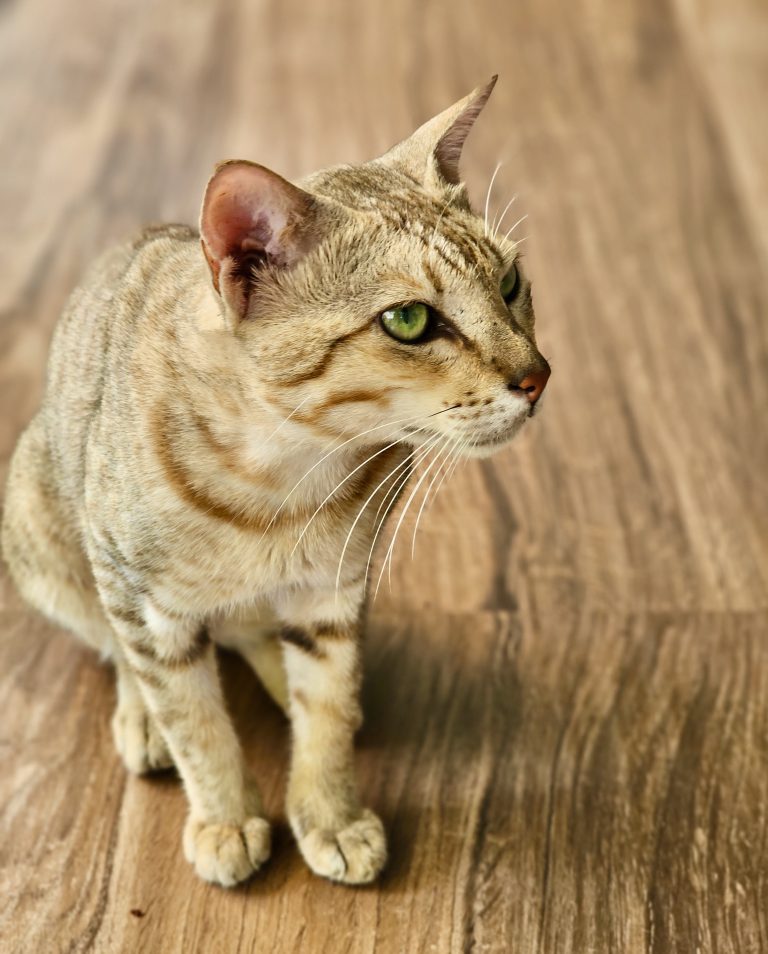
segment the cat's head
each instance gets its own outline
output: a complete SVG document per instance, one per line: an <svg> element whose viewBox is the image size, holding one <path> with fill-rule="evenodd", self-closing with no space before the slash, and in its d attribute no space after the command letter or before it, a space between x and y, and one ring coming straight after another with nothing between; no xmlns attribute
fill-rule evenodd
<svg viewBox="0 0 768 954"><path fill-rule="evenodd" d="M531 290L513 240L490 231L486 217L473 212L458 172L463 142L494 87L495 78L431 120L384 155L363 165L334 167L317 173L295 186L262 166L238 160L220 165L207 186L201 218L202 246L230 329L248 356L253 385L281 418L296 408L292 422L325 440L367 432L362 441L375 442L407 433L410 442L453 440L468 454L483 455L508 442L533 412L550 372L535 343Z"/></svg>

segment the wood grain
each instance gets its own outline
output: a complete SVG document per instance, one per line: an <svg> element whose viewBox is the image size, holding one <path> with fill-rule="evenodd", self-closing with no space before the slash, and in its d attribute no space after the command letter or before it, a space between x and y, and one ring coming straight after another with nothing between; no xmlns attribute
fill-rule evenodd
<svg viewBox="0 0 768 954"><path fill-rule="evenodd" d="M0 946L2 952L437 952L750 954L768 950L768 329L768 129L763 116L768 77L768 10L756 0L558 2L412 4L404 0L368 0L364 4L179 0L16 0L0 7L0 408L0 479L16 437L38 404L49 335L65 297L95 252L150 220L194 221L203 184L214 161L241 155L295 177L323 164L369 158L497 70L502 79L468 146L464 172L479 203L498 158L496 209L517 190L535 288L540 342L554 369L543 412L512 449L489 461L462 465L423 519L413 563L406 518L391 577L371 610L359 775L366 799L384 815L393 857L381 883L347 890L312 878L298 857L281 812L288 739L286 726L240 661L223 658L228 697L277 830L273 861L251 884L228 893L200 883L180 856L184 798L172 776L148 781L127 778L113 750L108 723L115 696L110 673L88 651L25 609L5 578L0 583Z"/></svg>

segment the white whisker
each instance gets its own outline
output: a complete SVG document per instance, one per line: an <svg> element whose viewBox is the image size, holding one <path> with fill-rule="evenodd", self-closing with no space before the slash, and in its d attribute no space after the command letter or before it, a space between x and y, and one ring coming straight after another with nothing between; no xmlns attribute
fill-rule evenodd
<svg viewBox="0 0 768 954"><path fill-rule="evenodd" d="M441 478L434 495L432 499L433 503L437 498L443 485L453 472L454 471L461 456L462 451L468 442L464 440L456 442L456 450Z"/></svg>
<svg viewBox="0 0 768 954"><path fill-rule="evenodd" d="M457 450L452 460L439 483L432 499L436 500L444 483L448 481L455 471L462 458L462 453L472 442L468 438L458 442Z"/></svg>
<svg viewBox="0 0 768 954"><path fill-rule="evenodd" d="M493 222L491 228L491 236L495 239L500 228L509 209L516 200L517 198L517 194L515 194L506 205L497 222L496 216L494 216Z"/></svg>
<svg viewBox="0 0 768 954"><path fill-rule="evenodd" d="M311 395L307 395L294 409L268 436L263 443L268 444L275 436L302 407L311 399Z"/></svg>
<svg viewBox="0 0 768 954"><path fill-rule="evenodd" d="M423 458L431 447L429 444L426 449L413 450L380 481L361 507L352 524L346 538L341 552L335 584L336 594L338 593L344 558L354 530L368 505L384 484L388 481L400 470L408 465L417 453L416 463ZM381 508L381 504L373 520L375 521ZM388 497L390 491L386 492L384 500Z"/></svg>
<svg viewBox="0 0 768 954"><path fill-rule="evenodd" d="M506 241L515 229L519 225L529 217L527 213L520 217L505 234L504 239Z"/></svg>
<svg viewBox="0 0 768 954"><path fill-rule="evenodd" d="M372 460L397 444L402 442L403 438L399 437L368 457L359 464L341 480L337 483L318 506L307 522L297 540L291 552L292 557L312 523L320 511L336 492L361 469ZM429 425L423 425L422 427L417 428L415 432L423 431Z"/></svg>
<svg viewBox="0 0 768 954"><path fill-rule="evenodd" d="M488 218L489 206L493 185L496 177L503 163L499 162L496 167L490 181L485 202L484 219L484 233L487 238L488 232Z"/></svg>
<svg viewBox="0 0 768 954"><path fill-rule="evenodd" d="M320 465L329 457L351 443L368 434L388 427L425 419L423 414L385 422L365 430L344 441L331 449L320 458L296 483L291 489L275 512L261 536L260 541L268 533L289 499L298 488L310 475ZM441 411L426 416L433 417ZM447 408L443 410L450 410L453 408Z"/></svg>
<svg viewBox="0 0 768 954"><path fill-rule="evenodd" d="M344 558L354 530L370 502L385 483L395 476L398 471L407 466L412 459L415 452L411 451L398 465L391 470L368 497L358 512L350 528L341 551L335 583L335 589L338 597L338 593ZM389 491L386 492L384 500L388 496Z"/></svg>
<svg viewBox="0 0 768 954"><path fill-rule="evenodd" d="M394 488L397 481L395 481L392 486L388 490L378 507L375 515L374 520L378 518L384 506L388 499L391 492ZM408 474L412 471L412 467L410 472L409 470L404 476L407 479ZM416 462L416 458L414 458L413 463L414 467Z"/></svg>
<svg viewBox="0 0 768 954"><path fill-rule="evenodd" d="M434 439L426 444L418 455L411 463L411 467L407 468L404 474L397 478L385 495L377 510L374 521L378 519L380 511L384 508L384 512L379 521L372 540L366 565L364 586L367 586L368 579L376 543L388 516L399 497L401 491L409 479L415 468L427 455L439 440L440 436L438 434Z"/></svg>
<svg viewBox="0 0 768 954"><path fill-rule="evenodd" d="M407 512L419 488L426 478L435 464L438 458L436 456L427 467L422 475L417 482L408 499L399 518L387 551L377 583L374 600L377 596L384 573L387 568L387 564L389 564L388 579L391 584L391 574L392 556L398 533Z"/></svg>
<svg viewBox="0 0 768 954"><path fill-rule="evenodd" d="M447 449L448 453L443 458L441 463L427 487L426 491L418 512L414 528L412 539L411 559L413 560L415 556L415 548L417 533L423 511L431 490L444 467L451 459L451 453L456 447L458 442L454 439L448 438L446 442L438 453L441 457Z"/></svg>

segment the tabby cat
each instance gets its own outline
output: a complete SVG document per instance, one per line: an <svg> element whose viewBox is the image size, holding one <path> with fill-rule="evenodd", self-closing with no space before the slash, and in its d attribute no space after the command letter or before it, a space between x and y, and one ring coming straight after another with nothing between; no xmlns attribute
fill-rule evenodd
<svg viewBox="0 0 768 954"><path fill-rule="evenodd" d="M370 882L386 863L386 838L379 818L357 799L352 740L360 724L361 624L371 552L382 521L418 461L487 454L507 443L531 414L550 372L535 343L531 288L519 265L515 242L494 233L472 210L457 170L464 139L492 91L495 77L374 161L317 172L297 186L254 162L230 161L218 166L205 191L199 231L181 225L153 228L101 258L69 302L53 335L43 407L20 438L11 463L2 531L3 553L18 588L29 602L112 659L117 673L117 705L112 724L117 749L130 772L143 773L176 765L191 805L183 837L184 853L202 878L229 887L250 876L270 855L270 829L222 697L214 645L239 650L291 720L293 746L286 809L301 852L313 872L349 884Z"/></svg>

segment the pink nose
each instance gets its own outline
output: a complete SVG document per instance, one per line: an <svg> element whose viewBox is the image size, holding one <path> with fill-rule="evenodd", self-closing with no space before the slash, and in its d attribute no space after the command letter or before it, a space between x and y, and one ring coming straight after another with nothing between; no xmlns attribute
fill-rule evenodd
<svg viewBox="0 0 768 954"><path fill-rule="evenodd" d="M517 384L509 384L510 390L524 394L532 405L536 403L545 388L551 372L548 366L545 369L528 374Z"/></svg>

